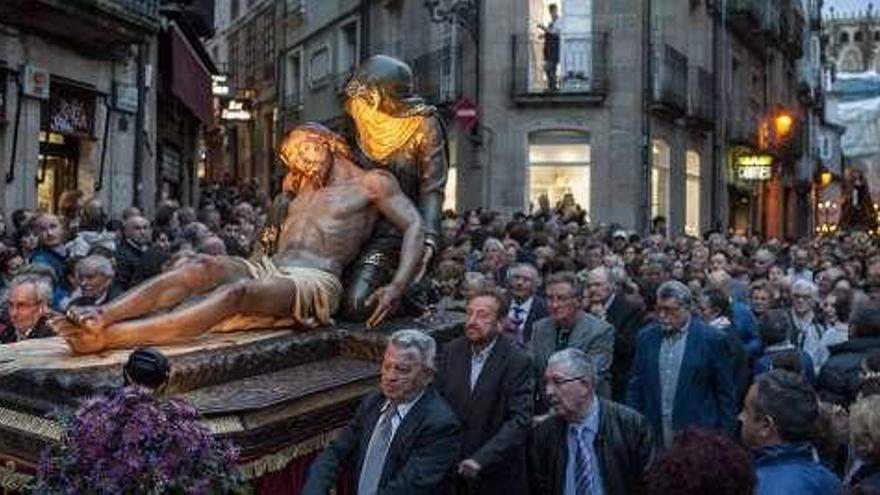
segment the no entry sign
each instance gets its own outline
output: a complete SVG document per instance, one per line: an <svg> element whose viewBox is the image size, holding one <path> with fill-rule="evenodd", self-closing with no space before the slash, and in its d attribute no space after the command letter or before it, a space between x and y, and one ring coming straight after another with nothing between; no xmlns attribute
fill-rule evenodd
<svg viewBox="0 0 880 495"><path fill-rule="evenodd" d="M460 99L455 106L455 113L456 119L460 126L466 130L470 131L478 123L478 108L476 103L469 98L465 98Z"/></svg>

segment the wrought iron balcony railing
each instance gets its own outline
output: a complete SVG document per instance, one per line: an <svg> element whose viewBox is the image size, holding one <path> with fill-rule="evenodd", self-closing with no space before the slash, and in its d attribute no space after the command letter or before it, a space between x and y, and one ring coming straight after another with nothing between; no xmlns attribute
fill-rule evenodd
<svg viewBox="0 0 880 495"><path fill-rule="evenodd" d="M653 73L653 85L652 104L666 110L681 113L687 111L688 97L688 59L685 55L667 44L663 43L656 47L654 52Z"/></svg>
<svg viewBox="0 0 880 495"><path fill-rule="evenodd" d="M608 92L607 58L607 33L564 33L559 34L559 43L548 43L543 37L531 35L514 36L512 47L513 93L515 98L540 96L569 95L603 95Z"/></svg>

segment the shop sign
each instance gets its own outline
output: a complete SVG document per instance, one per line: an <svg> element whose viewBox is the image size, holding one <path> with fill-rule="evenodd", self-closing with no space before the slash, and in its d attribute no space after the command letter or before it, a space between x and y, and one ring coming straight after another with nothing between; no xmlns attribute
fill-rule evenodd
<svg viewBox="0 0 880 495"><path fill-rule="evenodd" d="M114 85L114 107L118 110L130 113L136 113L138 106L138 89L136 85L128 83L116 82Z"/></svg>
<svg viewBox="0 0 880 495"><path fill-rule="evenodd" d="M224 74L215 74L211 76L212 82L212 93L214 96L225 97L230 95L230 88L228 82L228 76Z"/></svg>
<svg viewBox="0 0 880 495"><path fill-rule="evenodd" d="M252 120L252 113L245 108L245 104L240 100L230 100L225 108L221 112L221 119L229 121L248 121Z"/></svg>
<svg viewBox="0 0 880 495"><path fill-rule="evenodd" d="M44 105L41 114L41 126L42 130L75 137L92 137L94 126L95 96L92 92L66 86L54 85L48 105Z"/></svg>
<svg viewBox="0 0 880 495"><path fill-rule="evenodd" d="M24 95L30 97L45 100L49 98L50 94L50 74L44 69L38 68L32 65L24 65L24 82L22 90Z"/></svg>
<svg viewBox="0 0 880 495"><path fill-rule="evenodd" d="M734 166L737 178L744 180L766 180L771 178L774 159L773 155L761 154L754 155L743 155L735 158Z"/></svg>

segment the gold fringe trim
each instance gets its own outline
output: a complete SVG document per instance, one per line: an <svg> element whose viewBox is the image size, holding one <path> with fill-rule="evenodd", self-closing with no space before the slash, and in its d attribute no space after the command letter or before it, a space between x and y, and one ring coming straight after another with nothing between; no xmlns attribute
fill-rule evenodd
<svg viewBox="0 0 880 495"><path fill-rule="evenodd" d="M282 470L292 461L322 449L335 437L340 429L335 429L310 438L299 443L284 448L280 450L244 464L239 465L240 471L244 479L249 480L258 478L268 473L276 472Z"/></svg>
<svg viewBox="0 0 880 495"><path fill-rule="evenodd" d="M63 432L61 426L55 421L1 407L0 408L0 426L10 429L16 430L57 442L61 439Z"/></svg>
<svg viewBox="0 0 880 495"><path fill-rule="evenodd" d="M11 462L6 464L10 467L4 466L0 466L0 486L3 490L22 491L29 485L33 478L33 476L23 473L16 472L14 469L14 463Z"/></svg>

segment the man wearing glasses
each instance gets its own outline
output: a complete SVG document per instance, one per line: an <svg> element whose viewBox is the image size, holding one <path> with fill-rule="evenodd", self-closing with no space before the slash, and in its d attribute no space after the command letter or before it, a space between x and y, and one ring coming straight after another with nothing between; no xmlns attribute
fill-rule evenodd
<svg viewBox="0 0 880 495"><path fill-rule="evenodd" d="M581 349L594 362L597 378L596 387L598 394L604 397L610 397L610 379L609 372L613 358L614 342L614 328L608 323L581 310L580 289L576 275L571 272L559 272L547 278L547 299L550 316L535 323L532 340L530 346L538 377L543 376L548 359L555 352L568 348ZM546 411L546 399L541 397L535 412L540 413Z"/></svg>
<svg viewBox="0 0 880 495"><path fill-rule="evenodd" d="M546 394L551 405L550 414L536 426L529 447L529 457L531 493L553 495L585 494L592 495L633 494L654 454L653 434L647 420L639 413L618 403L598 398L595 392L596 374L590 359L582 350L568 348L551 355L544 375Z"/></svg>
<svg viewBox="0 0 880 495"><path fill-rule="evenodd" d="M737 401L732 356L724 334L691 316L693 297L689 288L679 281L667 281L658 288L656 310L658 322L645 327L640 331L626 395L626 404L643 413L651 423L655 433L667 446L671 443L675 432L690 426L697 426L734 432Z"/></svg>

